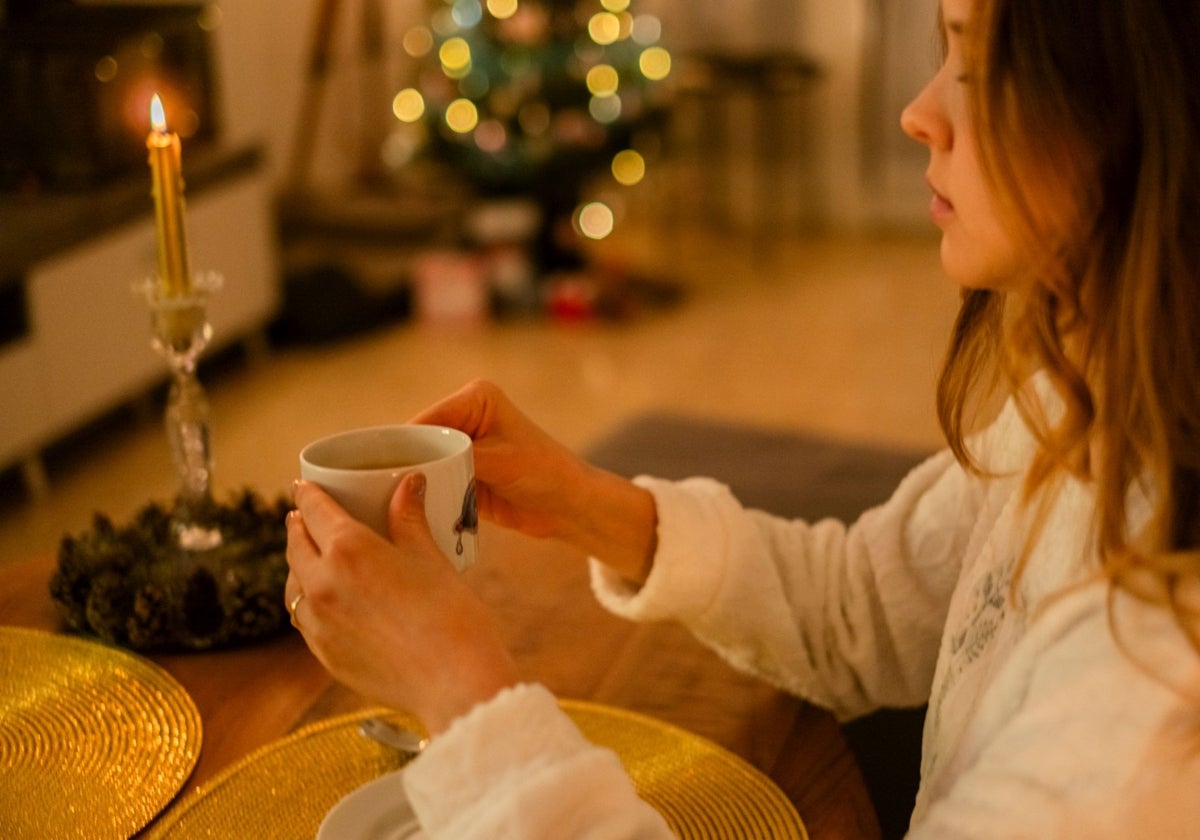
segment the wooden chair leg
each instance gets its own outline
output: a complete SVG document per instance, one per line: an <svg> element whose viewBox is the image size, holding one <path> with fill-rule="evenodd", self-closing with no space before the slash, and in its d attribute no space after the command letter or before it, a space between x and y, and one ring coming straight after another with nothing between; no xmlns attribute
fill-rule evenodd
<svg viewBox="0 0 1200 840"><path fill-rule="evenodd" d="M310 44L307 85L301 104L292 145L288 181L291 188L300 188L307 182L319 124L340 4L340 0L320 0Z"/></svg>

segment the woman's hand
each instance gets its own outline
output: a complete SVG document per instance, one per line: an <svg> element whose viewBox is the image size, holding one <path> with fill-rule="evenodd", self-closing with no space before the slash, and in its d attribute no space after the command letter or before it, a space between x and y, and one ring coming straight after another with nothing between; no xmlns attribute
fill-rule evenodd
<svg viewBox="0 0 1200 840"><path fill-rule="evenodd" d="M487 382L475 381L412 418L410 422L459 428L473 439L477 501L480 515L500 525L537 537L557 537L564 529L562 519L570 516L565 489L578 483L585 466L575 455L548 435L518 410L500 389Z"/></svg>
<svg viewBox="0 0 1200 840"><path fill-rule="evenodd" d="M523 415L497 386L478 380L412 418L413 423L441 425L461 429L473 439L478 510L482 517L533 536L559 538L608 563L626 578L638 583L645 581L656 543L656 513L652 494L625 479L589 465Z"/></svg>
<svg viewBox="0 0 1200 840"><path fill-rule="evenodd" d="M424 476L411 473L400 482L389 509L390 543L351 517L316 484L300 481L295 490L296 509L288 518L287 560L291 569L284 594L295 621L313 653L338 680L372 699L417 715L433 735L443 730L452 720L518 679L515 664L494 630L489 613L435 544L424 514Z"/></svg>

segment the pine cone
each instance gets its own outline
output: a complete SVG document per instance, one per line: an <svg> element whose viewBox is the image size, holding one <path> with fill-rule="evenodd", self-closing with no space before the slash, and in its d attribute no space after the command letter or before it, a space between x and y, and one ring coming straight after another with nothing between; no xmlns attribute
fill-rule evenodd
<svg viewBox="0 0 1200 840"><path fill-rule="evenodd" d="M125 643L124 618L129 611L132 599L126 582L121 574L111 570L105 570L98 573L93 580L86 601L86 620L92 631L102 638L112 643L121 644Z"/></svg>
<svg viewBox="0 0 1200 840"><path fill-rule="evenodd" d="M148 583L139 588L134 596L131 611L126 622L126 630L130 644L138 648L147 648L164 646L173 642L172 610L169 595L160 584Z"/></svg>

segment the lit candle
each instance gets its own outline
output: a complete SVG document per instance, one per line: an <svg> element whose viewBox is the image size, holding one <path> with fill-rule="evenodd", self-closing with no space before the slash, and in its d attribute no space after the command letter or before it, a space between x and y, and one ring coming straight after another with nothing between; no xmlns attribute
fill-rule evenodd
<svg viewBox="0 0 1200 840"><path fill-rule="evenodd" d="M150 103L151 129L146 142L152 174L152 193L155 203L159 287L164 297L180 297L190 294L192 281L188 258L184 221L184 205L180 142L177 134L167 132L165 114L160 98L156 93Z"/></svg>

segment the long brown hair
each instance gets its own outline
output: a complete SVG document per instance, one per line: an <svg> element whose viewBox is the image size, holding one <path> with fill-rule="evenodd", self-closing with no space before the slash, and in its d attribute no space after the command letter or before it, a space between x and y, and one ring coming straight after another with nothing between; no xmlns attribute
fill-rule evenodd
<svg viewBox="0 0 1200 840"><path fill-rule="evenodd" d="M1165 0L977 0L965 43L971 113L985 173L1014 239L1030 256L1031 290L1014 295L982 290L967 290L939 382L938 407L944 430L960 461L972 465L966 442L971 425L968 408L993 369L1012 392L1041 445L1025 486L1029 497L1066 472L1093 483L1097 498L1096 535L1104 573L1116 587L1167 603L1200 650L1200 610L1183 602L1184 590L1200 581L1200 48L1200 3ZM1032 365L1046 372L1065 409L1053 422L1018 383ZM1127 520L1128 499L1135 484L1152 501L1151 519L1134 535Z"/></svg>

